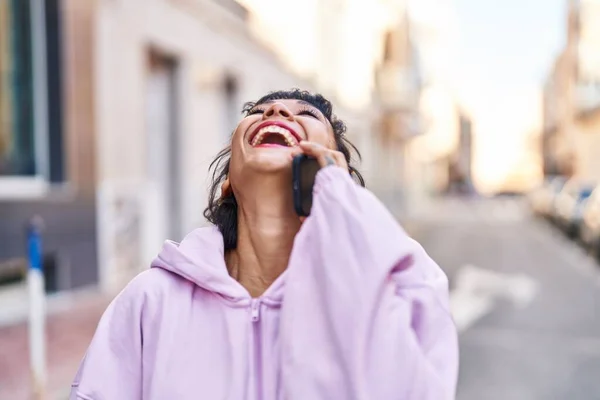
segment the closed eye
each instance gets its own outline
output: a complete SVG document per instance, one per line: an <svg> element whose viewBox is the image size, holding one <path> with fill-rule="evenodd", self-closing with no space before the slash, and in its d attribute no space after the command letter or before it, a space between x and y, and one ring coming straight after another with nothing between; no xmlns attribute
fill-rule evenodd
<svg viewBox="0 0 600 400"><path fill-rule="evenodd" d="M317 113L316 112L309 109L306 109L299 112L298 115L305 115L313 117L313 118L320 119Z"/></svg>
<svg viewBox="0 0 600 400"><path fill-rule="evenodd" d="M262 109L257 108L250 110L247 114L247 116L257 114L263 114L264 112L264 110Z"/></svg>

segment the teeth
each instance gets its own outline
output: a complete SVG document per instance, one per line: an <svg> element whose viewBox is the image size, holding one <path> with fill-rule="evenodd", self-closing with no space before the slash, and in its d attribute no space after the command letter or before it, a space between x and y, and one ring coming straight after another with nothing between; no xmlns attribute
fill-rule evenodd
<svg viewBox="0 0 600 400"><path fill-rule="evenodd" d="M273 134L271 133L280 134L284 138L289 147L293 147L297 145L297 141L290 131L282 127L274 125L270 125L259 130L259 131L252 140L251 145L254 146L261 144L266 134Z"/></svg>

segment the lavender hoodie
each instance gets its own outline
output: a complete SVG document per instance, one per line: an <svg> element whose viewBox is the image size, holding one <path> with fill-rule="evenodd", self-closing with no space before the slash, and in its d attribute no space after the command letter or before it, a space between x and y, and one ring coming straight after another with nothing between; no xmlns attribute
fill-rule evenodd
<svg viewBox="0 0 600 400"><path fill-rule="evenodd" d="M317 175L312 215L305 222L296 237L288 268L261 297L253 299L239 283L229 276L224 262L223 239L217 228L200 228L188 235L181 243L167 242L150 269L140 274L116 297L103 316L74 381L71 400L185 400L190 399L277 400L445 400L454 399L458 366L457 333L449 312L447 277L417 243L409 238L386 208L369 192L355 184L344 169L332 166L321 170Z"/></svg>

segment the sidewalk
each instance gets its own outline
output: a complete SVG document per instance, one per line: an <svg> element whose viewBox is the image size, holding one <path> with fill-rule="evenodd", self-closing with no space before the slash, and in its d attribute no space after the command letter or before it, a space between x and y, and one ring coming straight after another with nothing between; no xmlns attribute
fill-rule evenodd
<svg viewBox="0 0 600 400"><path fill-rule="evenodd" d="M71 381L97 326L98 321L109 302L110 298L98 296L77 301L70 309L53 314L48 317L46 326L47 338L47 363L48 367L47 386L47 400L65 400L69 390ZM0 400L30 400L30 382L28 336L28 328L26 322L17 325L0 328Z"/></svg>

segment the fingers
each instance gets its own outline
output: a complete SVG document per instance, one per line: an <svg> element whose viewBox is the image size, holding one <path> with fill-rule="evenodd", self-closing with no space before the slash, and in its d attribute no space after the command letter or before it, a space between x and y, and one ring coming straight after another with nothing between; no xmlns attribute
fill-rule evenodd
<svg viewBox="0 0 600 400"><path fill-rule="evenodd" d="M291 155L292 158L304 153L303 149L299 146L295 146L297 147L292 148Z"/></svg>
<svg viewBox="0 0 600 400"><path fill-rule="evenodd" d="M345 169L348 169L348 166L344 156L341 152L333 150L319 144L313 142L303 141L299 143L299 150L298 154L303 153L309 156L314 157L322 168L328 166L332 165L336 165Z"/></svg>

